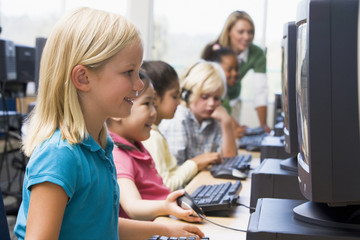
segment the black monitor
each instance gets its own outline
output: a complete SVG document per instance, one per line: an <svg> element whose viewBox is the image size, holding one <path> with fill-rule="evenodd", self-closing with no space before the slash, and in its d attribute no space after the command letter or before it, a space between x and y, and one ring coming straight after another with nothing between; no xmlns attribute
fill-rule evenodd
<svg viewBox="0 0 360 240"><path fill-rule="evenodd" d="M33 47L21 45L16 45L16 61L17 77L17 81L21 82L25 82L34 81L35 63L35 48Z"/></svg>
<svg viewBox="0 0 360 240"><path fill-rule="evenodd" d="M0 81L4 82L9 81L15 81L17 77L16 68L16 51L14 42L9 40L1 39L0 40Z"/></svg>
<svg viewBox="0 0 360 240"><path fill-rule="evenodd" d="M37 93L39 82L39 75L41 59L42 53L46 43L47 39L48 38L39 37L37 39L36 37L35 48L35 90Z"/></svg>
<svg viewBox="0 0 360 240"><path fill-rule="evenodd" d="M358 40L358 16L359 0L303 0L298 5L296 22L297 28L297 57L296 88L297 120L299 136L298 173L299 185L302 193L309 201L304 204L294 208L295 217L311 223L348 228L360 229L360 153L359 122L357 60Z"/></svg>
<svg viewBox="0 0 360 240"><path fill-rule="evenodd" d="M297 155L299 151L298 144L297 117L296 112L296 43L297 39L295 22L289 22L284 24L283 30L282 47L281 45L282 53L281 77L282 81L282 109L284 117L284 130L283 128L284 135L284 139L285 151L290 154L295 156L282 161L281 161L280 165L282 169L293 171L297 172Z"/></svg>

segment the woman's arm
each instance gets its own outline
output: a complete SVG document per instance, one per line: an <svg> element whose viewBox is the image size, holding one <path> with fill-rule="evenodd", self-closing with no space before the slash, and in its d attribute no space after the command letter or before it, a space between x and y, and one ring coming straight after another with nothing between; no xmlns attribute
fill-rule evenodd
<svg viewBox="0 0 360 240"><path fill-rule="evenodd" d="M53 183L48 182L44 182L32 186L29 208L28 213L26 230L26 234L25 238L28 239L45 240L58 239L65 210L66 205L68 201L68 197L66 193L62 187Z"/></svg>
<svg viewBox="0 0 360 240"><path fill-rule="evenodd" d="M118 178L119 189L127 189L120 196L120 202L121 206L129 217L133 219L142 220L152 220L159 216L172 215L178 218L191 222L200 222L202 218L190 216L194 212L190 210L185 210L178 206L176 199L180 196L184 194L184 190L180 190L169 194L166 200L146 200L142 199L140 194L135 184L132 180L125 178Z"/></svg>

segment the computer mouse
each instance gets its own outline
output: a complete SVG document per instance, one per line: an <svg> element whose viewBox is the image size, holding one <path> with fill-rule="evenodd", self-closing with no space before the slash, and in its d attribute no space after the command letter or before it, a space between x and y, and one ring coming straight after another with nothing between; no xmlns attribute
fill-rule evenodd
<svg viewBox="0 0 360 240"><path fill-rule="evenodd" d="M243 180L245 180L248 176L248 170L242 171L238 169L232 169L232 175L237 178Z"/></svg>
<svg viewBox="0 0 360 240"><path fill-rule="evenodd" d="M177 198L177 201L178 205L184 209L189 210L193 210L195 215L200 217L205 215L202 209L197 205L192 197L186 192L185 193L185 194Z"/></svg>
<svg viewBox="0 0 360 240"><path fill-rule="evenodd" d="M211 172L213 176L213 177L217 178L230 179L238 179L242 180L246 179L248 175L246 171L242 171L234 168L230 169L231 168L222 168L220 169L216 170L218 171Z"/></svg>

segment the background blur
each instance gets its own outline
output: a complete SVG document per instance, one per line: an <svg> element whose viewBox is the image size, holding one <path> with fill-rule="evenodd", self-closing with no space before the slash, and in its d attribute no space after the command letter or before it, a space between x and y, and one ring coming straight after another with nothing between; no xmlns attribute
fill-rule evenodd
<svg viewBox="0 0 360 240"><path fill-rule="evenodd" d="M77 7L84 6L120 13L134 22L140 30L143 36L145 48L145 60L153 59L166 61L174 67L180 76L185 67L199 59L203 47L209 42L217 38L228 15L235 10L243 10L248 12L252 17L255 23L255 43L265 49L267 53L267 70L270 91L269 98L268 123L271 127L273 122L272 111L275 93L281 93L281 41L284 23L295 20L296 8L299 0L214 0L84 0L0 0L0 25L2 29L1 38L11 40L18 44L35 46L35 37L47 37L57 20L65 13ZM244 78L242 94L243 103L242 123L251 126L258 126L258 121L252 103L252 88L251 83L252 71Z"/></svg>

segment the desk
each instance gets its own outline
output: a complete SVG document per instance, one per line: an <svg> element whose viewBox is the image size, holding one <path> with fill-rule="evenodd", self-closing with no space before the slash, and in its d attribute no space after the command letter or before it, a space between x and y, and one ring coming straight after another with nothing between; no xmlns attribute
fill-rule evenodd
<svg viewBox="0 0 360 240"><path fill-rule="evenodd" d="M217 223L230 227L245 230L247 230L250 214L249 209L242 206L239 206L234 208L232 212L227 212L228 216L207 216L208 219ZM246 240L246 233L227 229L218 226L206 221L201 222L203 223L189 223L197 226L204 232L206 236L210 237L210 240L222 240L229 239ZM204 171L199 172L185 188L190 194L198 187L204 184L217 184L230 181L234 181L236 180L220 179L214 178L209 171L204 170ZM250 205L251 176L249 173L249 178L242 181L242 189L240 193L240 202L248 206ZM259 165L260 161L260 152L248 152L244 150L239 150L239 154L252 154L251 168L255 168ZM167 223L170 221L180 221L174 218L164 217L160 217L155 220L157 222Z"/></svg>

